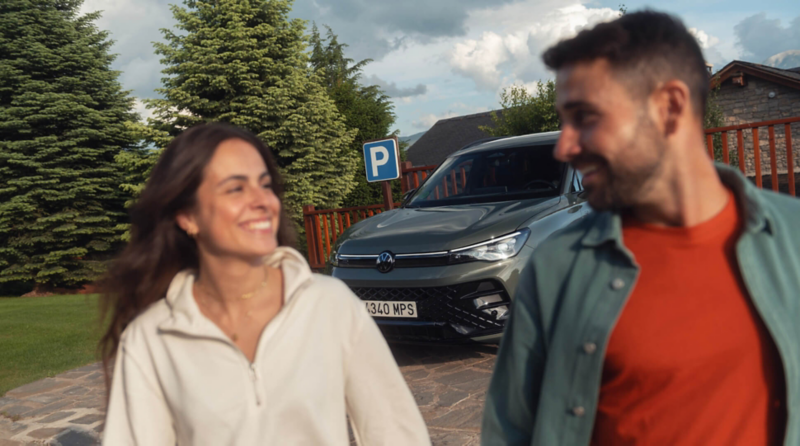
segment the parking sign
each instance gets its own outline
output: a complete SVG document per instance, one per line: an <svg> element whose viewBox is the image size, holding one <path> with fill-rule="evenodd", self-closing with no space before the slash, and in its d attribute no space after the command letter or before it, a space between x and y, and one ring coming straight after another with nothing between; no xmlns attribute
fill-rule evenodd
<svg viewBox="0 0 800 446"><path fill-rule="evenodd" d="M372 141L364 143L363 148L367 180L369 182L374 182L391 180L399 178L401 173L400 168L399 145L396 137Z"/></svg>

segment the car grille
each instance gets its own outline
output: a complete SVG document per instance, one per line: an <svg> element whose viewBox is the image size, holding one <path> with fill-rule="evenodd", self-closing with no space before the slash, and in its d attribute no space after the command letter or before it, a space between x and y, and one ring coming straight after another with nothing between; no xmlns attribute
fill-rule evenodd
<svg viewBox="0 0 800 446"><path fill-rule="evenodd" d="M507 305L509 300L503 286L492 280L449 286L408 288L350 287L360 299L367 301L416 301L419 317L413 320L397 318L375 318L388 338L399 338L439 340L481 336L501 332L505 324L505 320L499 320L481 310L475 308L472 299L492 294L500 294Z"/></svg>

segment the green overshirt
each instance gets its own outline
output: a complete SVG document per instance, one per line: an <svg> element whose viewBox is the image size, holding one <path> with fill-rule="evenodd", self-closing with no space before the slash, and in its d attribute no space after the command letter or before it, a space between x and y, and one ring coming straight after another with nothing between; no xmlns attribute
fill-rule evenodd
<svg viewBox="0 0 800 446"><path fill-rule="evenodd" d="M605 352L610 335L626 301L636 283L639 267L623 243L621 217L611 211L593 214L555 234L537 247L520 280L512 311L500 348L486 401L482 429L482 445L522 445L555 446L589 445L598 402ZM733 191L744 214L744 227L736 245L736 256L747 291L773 339L781 356L786 379L788 420L785 445L800 446L800 199L758 189L735 169L718 164L717 169L723 183Z"/></svg>

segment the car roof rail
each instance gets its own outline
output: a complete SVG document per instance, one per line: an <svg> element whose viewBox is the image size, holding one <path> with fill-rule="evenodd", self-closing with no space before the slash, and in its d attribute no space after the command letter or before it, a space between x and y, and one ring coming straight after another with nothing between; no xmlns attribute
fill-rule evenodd
<svg viewBox="0 0 800 446"><path fill-rule="evenodd" d="M483 143L500 139L507 138L510 136L496 136L494 137L490 137L484 138L471 142L456 151L460 151L473 146Z"/></svg>

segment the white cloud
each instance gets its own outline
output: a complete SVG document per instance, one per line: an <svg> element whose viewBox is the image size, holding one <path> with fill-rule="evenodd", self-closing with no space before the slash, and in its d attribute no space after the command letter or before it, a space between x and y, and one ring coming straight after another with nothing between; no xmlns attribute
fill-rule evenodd
<svg viewBox="0 0 800 446"><path fill-rule="evenodd" d="M499 8L475 11L471 14L469 23L477 27L484 23L499 24L501 29L494 31L485 31L478 37L456 42L448 55L448 60L454 72L472 79L478 88L486 90L496 90L511 83L528 83L547 76L547 72L540 59L541 52L551 45L562 39L574 36L581 30L601 22L616 19L620 12L607 8L588 8L580 3L558 8L532 0L528 0Z"/></svg>
<svg viewBox="0 0 800 446"><path fill-rule="evenodd" d="M434 114L430 113L419 116L417 120L413 121L412 124L415 128L422 129L428 129L434 125L437 121L463 115L479 113L489 111L488 107L470 106L461 102L457 102L450 105L449 109L445 112L440 114Z"/></svg>
<svg viewBox="0 0 800 446"><path fill-rule="evenodd" d="M688 28L689 33L693 35L702 49L706 49L715 46L719 43L719 39L713 36L708 35L706 32L697 28Z"/></svg>
<svg viewBox="0 0 800 446"><path fill-rule="evenodd" d="M726 58L721 53L719 49L720 39L712 35L710 35L703 30L694 27L688 29L689 33L693 35L696 39L703 52L705 60L713 65L713 70L717 70L726 64Z"/></svg>
<svg viewBox="0 0 800 446"><path fill-rule="evenodd" d="M145 123L148 121L146 120L154 115L153 111L146 109L145 104L138 98L134 100L134 111L139 114L140 120Z"/></svg>

